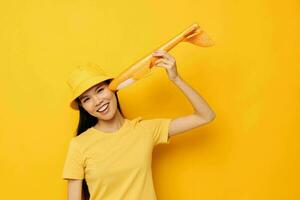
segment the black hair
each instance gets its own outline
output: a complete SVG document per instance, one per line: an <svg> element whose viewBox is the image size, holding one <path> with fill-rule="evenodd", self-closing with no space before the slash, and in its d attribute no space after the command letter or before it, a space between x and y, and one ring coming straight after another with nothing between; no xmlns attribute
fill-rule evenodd
<svg viewBox="0 0 300 200"><path fill-rule="evenodd" d="M80 115L79 119L79 123L76 131L76 135L78 136L89 128L97 124L98 120L99 119L89 114L81 105L79 98L77 97L75 101L77 102L79 110ZM85 179L83 179L82 188L82 200L88 200L90 199L90 195L87 184ZM120 113L124 118L124 114L123 114L120 106L118 97L117 92L119 91L116 91L115 94L117 101L117 107L120 112ZM103 81L108 85L111 81L112 79L110 79Z"/></svg>

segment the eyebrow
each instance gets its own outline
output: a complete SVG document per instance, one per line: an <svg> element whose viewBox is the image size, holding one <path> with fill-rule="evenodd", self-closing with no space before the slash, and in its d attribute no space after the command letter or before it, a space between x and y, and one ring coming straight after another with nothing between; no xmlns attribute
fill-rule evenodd
<svg viewBox="0 0 300 200"><path fill-rule="evenodd" d="M98 86L95 88L95 91L99 88L105 84L102 84ZM79 98L81 99L83 99L88 96L84 95L81 97Z"/></svg>

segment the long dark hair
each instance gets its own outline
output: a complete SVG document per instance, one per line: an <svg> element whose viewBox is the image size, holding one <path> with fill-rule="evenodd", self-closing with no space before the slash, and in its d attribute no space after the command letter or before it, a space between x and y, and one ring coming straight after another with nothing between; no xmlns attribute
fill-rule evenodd
<svg viewBox="0 0 300 200"><path fill-rule="evenodd" d="M79 119L79 123L76 131L76 135L78 136L89 128L97 124L98 120L99 119L91 115L81 106L79 98L76 98L76 101L78 105L80 115ZM87 184L85 179L83 179L82 188L82 200L88 200L90 199L90 195ZM117 101L117 107L120 112L120 113L124 118L124 114L123 114L120 106L118 97L117 93L118 91L115 92L115 93ZM110 79L103 81L108 85L111 81L112 79Z"/></svg>

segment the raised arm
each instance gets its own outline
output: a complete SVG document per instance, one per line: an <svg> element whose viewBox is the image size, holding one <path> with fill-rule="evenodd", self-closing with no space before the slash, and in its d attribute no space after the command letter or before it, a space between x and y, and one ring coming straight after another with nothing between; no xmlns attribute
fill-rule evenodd
<svg viewBox="0 0 300 200"><path fill-rule="evenodd" d="M173 82L185 95L192 105L194 109L194 113L189 115L182 116L172 119L169 129L169 136L173 135L186 131L190 130L213 121L216 115L215 114L210 107L206 102L203 97L199 94L190 86L183 80L178 76Z"/></svg>
<svg viewBox="0 0 300 200"><path fill-rule="evenodd" d="M179 117L172 119L169 129L169 136L171 136L200 126L206 124L210 122L214 119L216 115L206 102L203 97L199 94L181 78L177 72L177 68L175 59L169 54L165 51L159 50L151 55L158 57L162 57L154 62L156 66L165 68L168 74L169 79L180 89L187 98L192 105L194 109L194 113L192 114Z"/></svg>

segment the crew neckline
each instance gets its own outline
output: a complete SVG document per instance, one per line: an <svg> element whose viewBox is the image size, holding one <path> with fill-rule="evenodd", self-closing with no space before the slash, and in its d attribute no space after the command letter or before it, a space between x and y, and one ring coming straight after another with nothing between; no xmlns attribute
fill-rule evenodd
<svg viewBox="0 0 300 200"><path fill-rule="evenodd" d="M124 117L124 122L121 127L117 130L113 132L105 132L97 129L92 126L93 127L89 128L91 131L92 132L102 136L111 137L117 136L121 134L127 130L129 126L129 120L125 118Z"/></svg>

